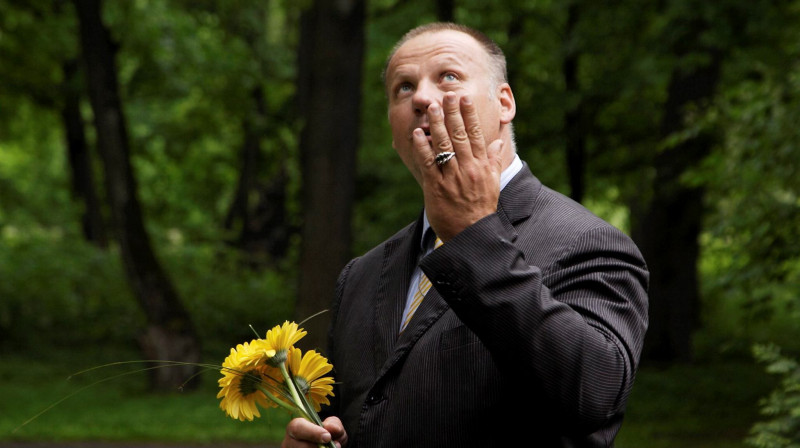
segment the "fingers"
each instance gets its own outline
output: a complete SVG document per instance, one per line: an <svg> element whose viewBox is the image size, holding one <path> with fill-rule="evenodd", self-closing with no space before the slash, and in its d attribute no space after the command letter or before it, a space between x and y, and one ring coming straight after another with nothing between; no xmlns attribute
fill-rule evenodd
<svg viewBox="0 0 800 448"><path fill-rule="evenodd" d="M430 173L432 168L435 168L435 154L430 145L427 137L421 128L416 128L412 134L412 139L414 147L412 157L414 157L416 166L421 170L424 178L425 173Z"/></svg>
<svg viewBox="0 0 800 448"><path fill-rule="evenodd" d="M501 173L503 169L502 162L502 152L505 144L503 140L497 139L490 144L486 151L487 153L487 157L491 163L495 165L498 173Z"/></svg>
<svg viewBox="0 0 800 448"><path fill-rule="evenodd" d="M477 110L469 96L463 96L460 101L460 105L463 122L472 152L472 156L476 158L481 159L487 156L484 135L480 126L480 122Z"/></svg>
<svg viewBox="0 0 800 448"><path fill-rule="evenodd" d="M461 162L467 162L472 155L471 153L470 142L465 129L460 108L458 103L458 99L454 92L448 92L444 95L443 102L443 115L438 118L442 118L442 123L438 124L437 128L444 129L445 136L449 138L450 143L443 146L450 146L456 154L456 158L459 158ZM434 122L431 118L431 132L434 136Z"/></svg>
<svg viewBox="0 0 800 448"><path fill-rule="evenodd" d="M454 92L448 92L444 95L441 113L437 104L431 104L428 109L428 116L430 124L431 134L434 145L434 152L455 151L459 164L470 163L475 158L486 158L486 147L477 111L470 98L465 95L459 99Z"/></svg>
<svg viewBox="0 0 800 448"><path fill-rule="evenodd" d="M430 132L430 137L426 136L422 129L415 129L412 134L412 139L414 147L413 156L415 160L414 164L420 171L418 180L423 183L425 179L433 181L440 180L445 174L458 172L470 166L477 160L487 161L489 156L477 109L469 96L465 95L460 97L454 92L446 92L440 103L434 102L427 107L427 113ZM438 153L453 151L456 156L440 167L435 162L435 157Z"/></svg>
<svg viewBox="0 0 800 448"><path fill-rule="evenodd" d="M338 417L328 417L323 423L323 427L328 430L331 435L333 441L337 443L340 446L344 445L347 441L347 435L343 425L341 421Z"/></svg>
<svg viewBox="0 0 800 448"><path fill-rule="evenodd" d="M316 425L302 418L295 418L287 425L285 436L281 445L282 448L297 448L316 447L320 444L327 443L332 440L332 436L328 429Z"/></svg>
<svg viewBox="0 0 800 448"><path fill-rule="evenodd" d="M430 132L432 140L432 146L435 154L454 150L453 140L449 134L448 129L445 123L445 117L442 108L439 104L434 102L428 106L427 112L430 125ZM454 119L451 115L448 119L452 121ZM456 153L456 157L460 154Z"/></svg>

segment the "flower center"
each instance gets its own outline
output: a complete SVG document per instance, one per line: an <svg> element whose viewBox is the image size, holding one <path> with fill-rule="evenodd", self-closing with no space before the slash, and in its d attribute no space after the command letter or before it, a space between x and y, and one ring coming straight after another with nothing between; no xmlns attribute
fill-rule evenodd
<svg viewBox="0 0 800 448"><path fill-rule="evenodd" d="M239 384L239 390L242 396L247 396L258 391L258 385L262 383L262 378L260 374L255 370L251 370L244 373L241 380Z"/></svg>

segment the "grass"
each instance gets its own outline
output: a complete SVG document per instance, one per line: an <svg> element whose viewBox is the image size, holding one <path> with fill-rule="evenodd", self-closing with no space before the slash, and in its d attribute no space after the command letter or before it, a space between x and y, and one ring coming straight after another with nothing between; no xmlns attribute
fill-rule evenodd
<svg viewBox="0 0 800 448"><path fill-rule="evenodd" d="M52 403L98 380L119 372L134 370L133 366L103 370L66 381L69 375L81 369L104 363L139 358L135 352L115 349L81 349L77 350L59 350L47 355L2 354L0 365L0 441L114 441L213 444L218 443L265 443L281 440L288 416L279 410L268 412L254 422L238 422L227 417L218 409L216 372L204 373L201 389L192 392L168 394L146 394L146 377L142 373L95 385L76 394L13 434L13 429ZM671 366L667 368L646 367L640 372L629 404L627 417L617 441L617 448L742 448L751 424L759 418L757 401L770 391L776 381L764 373L762 367L748 361L722 361L706 364Z"/></svg>
<svg viewBox="0 0 800 448"><path fill-rule="evenodd" d="M28 356L3 354L0 366L0 441L106 441L187 443L212 444L221 442L236 443L260 443L281 440L288 417L287 413L274 410L262 411L262 418L251 422L242 422L228 418L218 407L216 379L218 372L207 372L203 374L201 387L196 391L164 394L146 394L146 374L138 373L82 389L103 378L142 367L134 365L104 369L70 379L66 379L76 371L104 363L140 358L136 353L116 350L93 352L83 350L75 354L58 354L32 359ZM80 391L15 432L15 428L56 401Z"/></svg>

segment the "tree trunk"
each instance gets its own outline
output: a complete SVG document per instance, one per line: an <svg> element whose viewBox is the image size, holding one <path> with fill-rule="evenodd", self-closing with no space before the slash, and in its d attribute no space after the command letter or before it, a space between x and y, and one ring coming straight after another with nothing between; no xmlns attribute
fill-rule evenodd
<svg viewBox="0 0 800 448"><path fill-rule="evenodd" d="M436 0L436 10L437 20L441 22L453 22L454 18L455 0Z"/></svg>
<svg viewBox="0 0 800 448"><path fill-rule="evenodd" d="M262 153L261 140L265 130L263 124L268 119L262 86L258 84L250 93L256 108L243 119L244 140L241 149L241 161L237 190L225 221L226 230L238 233L230 243L247 254L249 268L256 269L274 265L286 255L293 230L287 216L286 209L288 177L285 158L281 157L276 160L273 167L267 167ZM269 168L272 172L267 181L262 180Z"/></svg>
<svg viewBox="0 0 800 448"><path fill-rule="evenodd" d="M295 315L297 319L301 320L329 307L339 272L350 257L351 231L351 216L353 203L356 154L359 140L362 68L364 41L365 0L317 0L302 14L298 67L298 101L305 124L300 138L301 169L303 180L302 208L304 216L301 233L302 237L298 294ZM324 314L306 323L305 328L309 330L304 346L324 349L329 323L329 316Z"/></svg>
<svg viewBox="0 0 800 448"><path fill-rule="evenodd" d="M146 359L196 363L200 361L200 345L191 321L176 292L156 258L143 222L130 160L129 142L118 87L114 48L108 31L102 23L100 0L73 0L78 14L83 56L85 60L89 95L94 114L97 142L105 173L106 194L127 277L149 325L140 338L140 346ZM198 371L198 367L188 366L151 369L151 388L158 390L171 390L181 386Z"/></svg>
<svg viewBox="0 0 800 448"><path fill-rule="evenodd" d="M102 248L106 248L109 244L102 216L101 206L96 193L94 175L89 150L86 139L83 119L80 110L80 92L78 70L78 61L70 60L63 63L64 82L62 88L64 102L61 109L61 115L65 130L69 165L71 176L73 197L80 202L83 207L81 220L83 233L86 240Z"/></svg>
<svg viewBox="0 0 800 448"><path fill-rule="evenodd" d="M686 186L680 179L686 170L697 165L710 151L714 143L714 136L707 132L690 138L662 151L655 158L654 194L641 220L633 230L648 263L651 275L650 290L650 323L643 356L647 359L657 361L689 361L692 356L692 334L699 322L699 291L697 265L699 254L699 237L703 214L703 188ZM686 71L677 68L672 72L662 123L661 135L665 138L684 129L687 106L694 105L702 109L712 100L719 77L721 55L708 49L709 64Z"/></svg>
<svg viewBox="0 0 800 448"><path fill-rule="evenodd" d="M575 27L579 19L579 5L574 0L568 6L564 45L565 51L562 67L565 83L565 91L567 103L564 119L564 129L566 141L566 155L571 198L578 202L582 201L585 189L585 174L586 142L583 118L583 103L577 76L580 51L578 51L575 33Z"/></svg>

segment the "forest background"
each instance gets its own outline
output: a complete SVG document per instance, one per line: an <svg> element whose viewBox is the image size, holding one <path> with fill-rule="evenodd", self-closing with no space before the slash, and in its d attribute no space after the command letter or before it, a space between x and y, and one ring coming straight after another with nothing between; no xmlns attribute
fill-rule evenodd
<svg viewBox="0 0 800 448"><path fill-rule="evenodd" d="M652 419L631 417L628 446L739 446L747 436L755 446L785 446L798 437L796 385L800 374L793 359L800 350L800 179L798 175L800 104L800 1L593 1L507 0L491 4L474 0L298 0L131 0L102 3L98 0L0 0L0 351L5 398L0 401L0 439L49 440L187 439L213 441L237 439L242 431L229 428L203 436L174 427L157 436L64 423L70 430L30 428L12 435L6 433L58 396L32 393L62 379L53 373L129 358L220 362L231 346L253 338L248 324L262 332L287 318L300 320L328 307L337 274L346 261L372 247L418 216L422 204L418 186L392 150L380 73L391 46L407 29L434 20L453 20L481 29L503 46L518 107L515 128L520 156L544 183L570 196L634 237L651 267L651 319L640 382L631 405ZM157 369L118 393L132 401L146 390L168 402L185 400L163 394L184 384L194 369ZM324 347L326 315L308 321L308 346ZM683 433L702 443L669 442ZM280 438L280 431L247 439ZM686 407L693 395L705 404ZM708 409L723 413L711 422ZM144 405L144 414L164 403ZM772 398L758 402L775 386Z"/></svg>

